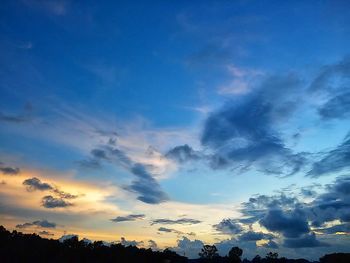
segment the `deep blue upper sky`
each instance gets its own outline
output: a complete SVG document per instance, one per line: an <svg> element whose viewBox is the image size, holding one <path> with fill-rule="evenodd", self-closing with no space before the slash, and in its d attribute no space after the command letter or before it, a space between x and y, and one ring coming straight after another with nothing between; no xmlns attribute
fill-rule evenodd
<svg viewBox="0 0 350 263"><path fill-rule="evenodd" d="M287 256L305 256L304 249L313 247L314 251L307 257L316 258L325 251L348 251L350 197L348 190L349 184L350 78L350 1L228 1L110 1L20 0L2 2L0 6L0 136L1 202L4 218L0 223L12 228L21 223L44 219L56 222L52 230L56 237L66 231L97 239L111 240L124 236L138 240L156 240L161 248L172 246L177 252L195 255L203 243L216 243L223 253L235 243L249 251L247 256L273 249ZM169 219L161 224L176 226L160 231L156 219ZM40 225L32 223L27 231L35 231ZM69 198L57 189L77 195ZM209 210L218 217L208 217Z"/></svg>

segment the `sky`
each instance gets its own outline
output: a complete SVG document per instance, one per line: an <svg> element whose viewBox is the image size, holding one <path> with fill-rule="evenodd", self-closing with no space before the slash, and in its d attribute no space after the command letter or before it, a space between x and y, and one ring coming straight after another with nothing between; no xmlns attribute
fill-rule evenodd
<svg viewBox="0 0 350 263"><path fill-rule="evenodd" d="M240 246L247 258L273 251L285 257L316 259L328 252L350 252L350 10L349 1L253 1L249 0L189 1L114 1L16 0L2 1L0 12L0 224L11 230L38 234L47 238L59 238L74 235L91 240L100 240L160 250L168 247L181 255L196 258L203 244L215 244L222 256L233 246Z"/></svg>

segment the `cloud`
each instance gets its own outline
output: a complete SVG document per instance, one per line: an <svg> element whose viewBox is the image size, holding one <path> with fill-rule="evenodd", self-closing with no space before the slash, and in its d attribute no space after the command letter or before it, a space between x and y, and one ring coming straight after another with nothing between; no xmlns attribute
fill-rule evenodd
<svg viewBox="0 0 350 263"><path fill-rule="evenodd" d="M131 221L140 220L145 218L145 215L143 214L129 214L131 215L123 216L119 216L113 219L111 219L111 221L116 222L120 222Z"/></svg>
<svg viewBox="0 0 350 263"><path fill-rule="evenodd" d="M151 221L151 225L158 224L165 224L169 225L176 224L183 224L181 225L190 224L198 224L202 222L202 221L194 219L188 218L180 218L182 219L177 219L173 220L169 219L155 219Z"/></svg>
<svg viewBox="0 0 350 263"><path fill-rule="evenodd" d="M172 149L165 154L166 157L174 160L180 163L183 163L189 161L195 160L199 160L201 158L200 153L193 150L189 145L185 144L186 145L177 146Z"/></svg>
<svg viewBox="0 0 350 263"><path fill-rule="evenodd" d="M152 204L156 204L167 201L169 199L166 193L161 190L159 185L155 179L153 178L142 164L136 163L131 169L132 173L137 176L136 180L132 181L131 185L124 188L140 195L136 198L145 203Z"/></svg>
<svg viewBox="0 0 350 263"><path fill-rule="evenodd" d="M167 194L161 190L160 186L156 180L152 175L147 169L145 165L141 163L133 162L124 152L117 148L110 145L107 145L100 149L93 149L91 153L94 159L97 163L101 160L111 162L116 164L122 167L127 170L131 173L136 176L136 179L132 181L130 185L124 187L125 190L138 194L137 199L145 203L152 204L158 204L170 200Z"/></svg>
<svg viewBox="0 0 350 263"><path fill-rule="evenodd" d="M307 233L310 231L307 220L304 214L301 210L295 209L294 211L286 212L279 210L269 210L265 217L260 220L260 224L270 231L282 233L286 237L298 237L303 234Z"/></svg>
<svg viewBox="0 0 350 263"><path fill-rule="evenodd" d="M271 234L268 234L260 232L257 232L249 231L245 233L244 233L238 237L238 240L241 241L256 241L264 239L270 240L274 238L275 237Z"/></svg>
<svg viewBox="0 0 350 263"><path fill-rule="evenodd" d="M144 242L142 241L134 241L136 240L130 241L127 240L123 237L121 237L121 239L120 244L124 246L143 246L144 244Z"/></svg>
<svg viewBox="0 0 350 263"><path fill-rule="evenodd" d="M325 247L330 246L330 245L324 242L322 242L316 239L316 237L315 233L311 232L313 233L303 235L303 236L299 238L295 238L285 239L283 245L283 246L289 248L297 248L316 247Z"/></svg>
<svg viewBox="0 0 350 263"><path fill-rule="evenodd" d="M0 113L0 121L4 122L13 123L22 123L27 122L31 120L28 116L22 115L8 115L1 112Z"/></svg>
<svg viewBox="0 0 350 263"><path fill-rule="evenodd" d="M224 219L218 224L212 226L218 231L225 234L233 235L238 234L243 231L242 226L235 221L236 220L228 219Z"/></svg>
<svg viewBox="0 0 350 263"><path fill-rule="evenodd" d="M345 223L343 224L335 225L333 226L320 229L317 229L318 232L321 232L325 234L332 234L343 233L349 235L350 235L350 223Z"/></svg>
<svg viewBox="0 0 350 263"><path fill-rule="evenodd" d="M16 228L20 228L21 229L29 227L36 226L46 228L54 228L56 227L56 223L50 222L46 220L38 220L36 221L31 222L33 223L28 223L20 224L16 225Z"/></svg>
<svg viewBox="0 0 350 263"><path fill-rule="evenodd" d="M54 189L51 185L47 183L41 182L41 180L35 177L29 179L27 179L23 181L23 185L25 185L27 190L28 191L30 192L38 190L41 191L49 190L53 190Z"/></svg>
<svg viewBox="0 0 350 263"><path fill-rule="evenodd" d="M64 200L65 199L60 198L56 198L50 195L46 196L45 195L42 199L42 206L46 207L47 208L52 208L65 207L72 206L73 204Z"/></svg>
<svg viewBox="0 0 350 263"><path fill-rule="evenodd" d="M79 237L78 235L74 234L66 234L68 235L63 235L62 237L58 239L60 243L61 242L62 243L68 240L73 239L78 239Z"/></svg>
<svg viewBox="0 0 350 263"><path fill-rule="evenodd" d="M350 115L350 92L349 92L334 97L328 100L325 104L321 106L318 110L319 115L325 120L336 119L344 119L349 117Z"/></svg>
<svg viewBox="0 0 350 263"><path fill-rule="evenodd" d="M158 228L158 231L161 232L170 233L174 233L178 235L184 236L185 235L193 236L197 235L193 232L185 233L181 231L175 229L169 228L162 227Z"/></svg>
<svg viewBox="0 0 350 263"><path fill-rule="evenodd" d="M333 184L329 184L326 189L326 192L317 196L311 204L308 210L309 210L308 216L311 221L313 226L318 227L322 226L324 223L333 221L334 220L338 220L341 222L350 222L350 179L347 175L342 177L338 177Z"/></svg>
<svg viewBox="0 0 350 263"><path fill-rule="evenodd" d="M54 236L54 234L44 230L45 231L39 231L38 233L39 235L50 236Z"/></svg>
<svg viewBox="0 0 350 263"><path fill-rule="evenodd" d="M148 247L154 251L158 250L158 246L156 242L153 240L149 240L148 243Z"/></svg>
<svg viewBox="0 0 350 263"><path fill-rule="evenodd" d="M271 174L280 174L291 175L299 172L306 162L305 156L301 153L295 154L288 148L285 145L276 128L279 123L290 118L298 106L298 92L300 82L298 78L292 75L271 77L265 81L257 92L238 101L232 101L216 112L211 113L205 123L201 139L202 146L208 147L213 151L212 168L222 168L230 166L239 167L247 169L253 165L259 170ZM279 100L274 99L278 96ZM283 89L283 96L281 93Z"/></svg>
<svg viewBox="0 0 350 263"><path fill-rule="evenodd" d="M1 162L0 165L0 170L3 174L8 175L16 175L20 173L20 169L16 167L8 167L2 166Z"/></svg>
<svg viewBox="0 0 350 263"><path fill-rule="evenodd" d="M313 164L311 170L306 174L309 176L316 177L342 171L343 170L350 167L350 133L345 138L343 142L334 149L326 153L324 157L320 160L314 163Z"/></svg>
<svg viewBox="0 0 350 263"><path fill-rule="evenodd" d="M277 249L279 248L278 244L274 241L273 240L269 240L268 242L263 244L262 247L268 248L271 249Z"/></svg>
<svg viewBox="0 0 350 263"><path fill-rule="evenodd" d="M182 239L177 240L177 246L175 247L169 248L174 251L180 255L183 255L189 258L198 258L198 254L201 250L203 247L204 243L200 240L190 240L190 239L186 237L182 237Z"/></svg>

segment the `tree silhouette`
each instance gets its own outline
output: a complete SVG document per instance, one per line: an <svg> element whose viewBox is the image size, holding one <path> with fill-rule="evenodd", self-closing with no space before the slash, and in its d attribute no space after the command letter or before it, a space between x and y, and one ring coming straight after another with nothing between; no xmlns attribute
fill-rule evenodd
<svg viewBox="0 0 350 263"><path fill-rule="evenodd" d="M242 256L243 252L243 250L238 247L233 247L229 252L228 256L229 260L229 262L235 263L239 263L241 262L241 258L240 257Z"/></svg>
<svg viewBox="0 0 350 263"><path fill-rule="evenodd" d="M200 258L208 261L214 259L219 256L217 252L217 249L215 245L204 245L199 254Z"/></svg>
<svg viewBox="0 0 350 263"><path fill-rule="evenodd" d="M257 255L252 259L252 263L260 263L262 261L260 256L258 255Z"/></svg>
<svg viewBox="0 0 350 263"><path fill-rule="evenodd" d="M265 257L268 263L269 262L277 262L278 257L278 253L272 252L268 252L270 253L267 253L266 257Z"/></svg>

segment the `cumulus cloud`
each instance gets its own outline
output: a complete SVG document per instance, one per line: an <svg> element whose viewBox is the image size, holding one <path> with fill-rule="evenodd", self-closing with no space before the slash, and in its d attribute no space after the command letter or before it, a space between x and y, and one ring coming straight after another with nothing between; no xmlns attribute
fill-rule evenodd
<svg viewBox="0 0 350 263"><path fill-rule="evenodd" d="M158 250L158 246L156 242L153 240L149 240L148 243L148 247L154 251Z"/></svg>
<svg viewBox="0 0 350 263"><path fill-rule="evenodd" d="M144 244L144 242L142 241L134 241L136 240L130 241L127 240L123 237L121 237L120 244L124 246L143 246Z"/></svg>
<svg viewBox="0 0 350 263"><path fill-rule="evenodd" d="M151 221L151 225L158 224L166 224L170 225L175 224L198 224L202 222L202 221L194 219L188 218L183 218L179 219L174 219L176 220L168 219L155 219Z"/></svg>
<svg viewBox="0 0 350 263"><path fill-rule="evenodd" d="M44 206L46 208L58 208L72 206L73 204L64 200L65 199L60 198L56 198L50 195L46 196L45 195L42 199L42 206Z"/></svg>
<svg viewBox="0 0 350 263"><path fill-rule="evenodd" d="M239 236L238 239L240 241L256 241L264 239L270 240L274 238L274 235L260 232L248 231Z"/></svg>
<svg viewBox="0 0 350 263"><path fill-rule="evenodd" d="M129 214L131 215L123 216L119 216L113 219L111 219L111 221L116 222L121 222L130 221L141 220L145 218L145 215L143 214Z"/></svg>
<svg viewBox="0 0 350 263"><path fill-rule="evenodd" d="M62 243L68 240L73 239L78 239L79 237L78 235L74 234L66 234L68 235L64 235L58 239L60 243L61 242Z"/></svg>
<svg viewBox="0 0 350 263"><path fill-rule="evenodd" d="M190 240L190 239L186 237L182 237L182 239L177 240L177 246L169 249L174 251L180 255L183 255L189 258L198 258L198 254L201 250L203 247L204 243L200 240Z"/></svg>
<svg viewBox="0 0 350 263"><path fill-rule="evenodd" d="M30 223L18 224L17 223L16 228L21 228L19 229L35 226L46 228L54 228L56 227L56 223L50 222L46 220L38 220Z"/></svg>
<svg viewBox="0 0 350 263"><path fill-rule="evenodd" d="M285 239L283 245L288 248L298 248L317 247L322 247L329 246L329 244L320 241L316 239L316 237L315 233L311 232L310 234L306 234L299 238L291 238Z"/></svg>
<svg viewBox="0 0 350 263"><path fill-rule="evenodd" d="M213 225L214 229L222 233L232 235L238 234L243 231L241 224L239 224L235 221L237 220L227 219L223 219L221 222L215 225Z"/></svg>
<svg viewBox="0 0 350 263"><path fill-rule="evenodd" d="M285 212L281 210L269 210L265 217L260 220L260 224L270 231L282 233L286 237L298 237L303 234L308 233L310 229L309 228L307 220L305 215L300 209L296 209L292 211Z"/></svg>

